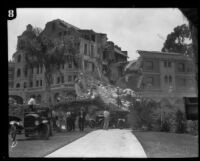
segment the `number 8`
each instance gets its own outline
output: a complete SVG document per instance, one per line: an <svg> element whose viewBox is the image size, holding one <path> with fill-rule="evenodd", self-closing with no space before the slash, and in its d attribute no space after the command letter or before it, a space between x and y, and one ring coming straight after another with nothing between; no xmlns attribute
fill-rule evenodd
<svg viewBox="0 0 200 161"><path fill-rule="evenodd" d="M14 10L8 10L8 17L14 17Z"/></svg>

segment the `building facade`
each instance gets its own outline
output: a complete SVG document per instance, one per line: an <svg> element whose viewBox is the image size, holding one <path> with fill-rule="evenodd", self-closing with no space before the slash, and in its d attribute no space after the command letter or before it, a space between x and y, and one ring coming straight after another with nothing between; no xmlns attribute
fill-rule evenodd
<svg viewBox="0 0 200 161"><path fill-rule="evenodd" d="M192 59L179 53L172 53L152 51L146 51L138 50L139 55L140 55L137 61L133 61L129 66L128 72L125 77L129 75L127 81L123 81L126 83L126 88L130 88L137 91L138 95L143 97L152 99L161 104L160 108L164 111L163 113L171 111L175 111L178 109L185 112L185 98L198 98L198 94L196 90L197 84L195 77L195 73L194 66Z"/></svg>
<svg viewBox="0 0 200 161"><path fill-rule="evenodd" d="M141 84L141 90L144 96L175 97L195 97L197 96L195 91L196 87L195 75L194 71L193 60L188 57L181 54L175 53L156 52L144 51L137 51L140 55L142 72L143 74L143 80Z"/></svg>
<svg viewBox="0 0 200 161"><path fill-rule="evenodd" d="M103 54L105 51L105 47L107 43L107 35L102 33L97 33L92 30L83 30L76 27L61 20L57 19L47 23L44 30L40 32L49 38L54 39L60 36L65 35L69 32L73 32L75 29L79 34L79 41L77 54L79 57L79 67L72 61L68 61L64 64L59 66L59 71L53 75L53 81L51 85L52 94L51 99L55 102L58 96L70 97L74 97L75 91L74 86L76 77L80 74L80 70L85 73L89 73L97 77L101 77L103 75L103 69L105 68L106 62L102 63L106 59ZM13 60L9 64L9 96L20 96L25 102L30 96L35 95L38 103L39 103L44 99L45 91L44 67L40 66L35 66L31 68L27 68L26 54L23 47L25 43L24 40L25 37L33 38L35 34L38 34L36 30L30 25L27 25L26 30L18 37L17 50L13 55ZM117 48L116 44L114 50L115 52L113 57L117 59L113 62L121 61L118 58L122 53L126 59L127 57L127 51L126 54ZM108 51L107 54L111 54Z"/></svg>

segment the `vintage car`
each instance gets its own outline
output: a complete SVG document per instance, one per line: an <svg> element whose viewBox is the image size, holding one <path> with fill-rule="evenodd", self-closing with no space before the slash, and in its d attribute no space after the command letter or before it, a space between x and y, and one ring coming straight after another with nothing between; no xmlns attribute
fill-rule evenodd
<svg viewBox="0 0 200 161"><path fill-rule="evenodd" d="M116 120L116 127L121 129L124 128L128 128L129 124L128 126L128 117L129 111L124 111L120 110L115 112Z"/></svg>
<svg viewBox="0 0 200 161"><path fill-rule="evenodd" d="M49 107L43 106L36 106L35 105L34 110L30 110L29 108L25 110L24 115L24 132L26 137L28 137L31 135L39 135L41 138L46 139L50 138L48 137L53 135L53 130L52 111Z"/></svg>

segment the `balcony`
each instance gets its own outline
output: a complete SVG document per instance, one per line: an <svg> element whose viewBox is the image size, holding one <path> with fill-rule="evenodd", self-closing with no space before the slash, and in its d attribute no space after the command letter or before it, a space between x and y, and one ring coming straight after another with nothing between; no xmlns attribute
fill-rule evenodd
<svg viewBox="0 0 200 161"><path fill-rule="evenodd" d="M27 88L27 91L43 91L45 89L42 87L34 87L30 88Z"/></svg>
<svg viewBox="0 0 200 161"><path fill-rule="evenodd" d="M70 88L74 88L74 83L69 83L65 84L60 84L52 85L51 89L57 89Z"/></svg>

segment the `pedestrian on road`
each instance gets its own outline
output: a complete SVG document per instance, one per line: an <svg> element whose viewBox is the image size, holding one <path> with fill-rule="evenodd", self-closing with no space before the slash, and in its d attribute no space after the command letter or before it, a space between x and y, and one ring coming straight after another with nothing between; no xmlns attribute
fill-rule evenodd
<svg viewBox="0 0 200 161"><path fill-rule="evenodd" d="M10 132L11 137L12 141L12 143L11 148L15 147L17 144L16 138L17 132L17 126L18 122L14 121L11 121L10 124L11 125Z"/></svg>
<svg viewBox="0 0 200 161"><path fill-rule="evenodd" d="M71 112L69 110L66 114L66 127L67 131L71 131L72 127L71 129Z"/></svg>
<svg viewBox="0 0 200 161"><path fill-rule="evenodd" d="M84 109L82 106L81 109L79 113L79 127L80 131L84 131L85 118L86 114Z"/></svg>
<svg viewBox="0 0 200 161"><path fill-rule="evenodd" d="M53 125L53 129L56 130L57 130L57 124L56 123L58 119L57 112L53 110L52 111L52 115Z"/></svg>
<svg viewBox="0 0 200 161"><path fill-rule="evenodd" d="M72 111L71 114L71 127L72 131L75 131L75 127L76 115L74 111Z"/></svg>
<svg viewBox="0 0 200 161"><path fill-rule="evenodd" d="M104 122L103 129L106 129L107 130L109 126L110 114L110 113L106 107L103 114L104 114Z"/></svg>

